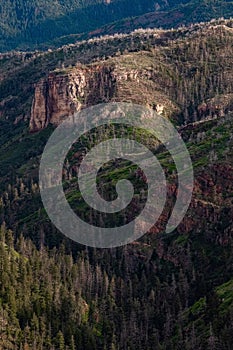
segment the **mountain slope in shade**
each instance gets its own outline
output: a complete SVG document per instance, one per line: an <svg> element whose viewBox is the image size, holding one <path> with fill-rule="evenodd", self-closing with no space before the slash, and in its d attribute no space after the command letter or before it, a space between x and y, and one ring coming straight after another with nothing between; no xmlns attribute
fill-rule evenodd
<svg viewBox="0 0 233 350"><path fill-rule="evenodd" d="M0 9L0 16L1 50L17 47L25 47L35 45L55 38L66 34L79 33L94 29L105 24L125 17L138 15L146 12L155 10L156 1L152 0L134 0L130 1L122 0L113 0L109 1L101 0L88 0L83 1L69 0L64 1L60 0L55 2L50 0L45 2L40 0L28 1L8 1L1 4ZM162 7L165 6L165 2L162 0L159 1Z"/></svg>
<svg viewBox="0 0 233 350"><path fill-rule="evenodd" d="M42 49L59 47L66 44L73 43L80 40L101 36L106 34L111 35L117 33L129 33L133 30L140 28L178 28L179 26L192 24L200 22L209 21L213 19L217 19L222 17L229 18L233 16L233 2L229 1L189 1L181 5L171 6L171 8L166 10L162 9L158 11L149 12L142 15L131 18L124 19L111 23L92 31L85 33L68 35L57 38L44 43L38 46Z"/></svg>
<svg viewBox="0 0 233 350"><path fill-rule="evenodd" d="M0 7L0 51L4 51L16 48L21 49L43 48L58 46L62 43L67 43L80 38L86 38L89 34L85 34L93 31L97 34L110 34L117 31L119 32L130 31L138 27L161 26L167 28L175 27L179 25L208 20L224 16L228 19L233 13L232 2L227 0L207 0L209 1L195 0L191 1L183 0L166 1L162 0L157 1L153 0L115 0L109 1L101 0L77 1L73 0L61 1L57 1L55 7L52 1L43 2L39 0L35 0L31 2L22 1L5 1ZM106 27L99 29L100 27L112 22L116 22ZM132 19L135 15L140 17Z"/></svg>

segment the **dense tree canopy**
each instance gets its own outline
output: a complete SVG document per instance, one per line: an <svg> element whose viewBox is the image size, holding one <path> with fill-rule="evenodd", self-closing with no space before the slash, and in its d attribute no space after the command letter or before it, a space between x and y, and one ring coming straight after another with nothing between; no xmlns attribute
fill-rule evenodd
<svg viewBox="0 0 233 350"><path fill-rule="evenodd" d="M75 37L73 34L89 32L99 28L109 23L116 22L114 25L96 31L94 35L110 33L115 32L129 31L139 27L175 27L182 24L188 24L201 21L224 16L229 18L233 13L232 1L226 0L210 0L206 1L200 0L172 0L168 1L162 0L113 0L109 1L105 0L68 0L64 1L60 0L54 1L50 0L46 1L38 0L5 0L0 2L0 51L10 50L16 48L26 50L39 47L42 48L56 46L65 41L67 43L80 39L79 35ZM152 13L149 17L144 17L144 13ZM138 16L136 20L131 20L134 16Z"/></svg>

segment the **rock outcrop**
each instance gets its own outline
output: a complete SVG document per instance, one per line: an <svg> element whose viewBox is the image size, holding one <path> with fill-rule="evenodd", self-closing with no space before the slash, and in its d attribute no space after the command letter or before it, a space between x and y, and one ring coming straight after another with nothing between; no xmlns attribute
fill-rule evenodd
<svg viewBox="0 0 233 350"><path fill-rule="evenodd" d="M231 111L233 111L233 94L231 93L232 94L227 94L219 95L202 103L198 108L199 119L210 119L215 118L222 117L227 113Z"/></svg>
<svg viewBox="0 0 233 350"><path fill-rule="evenodd" d="M102 62L86 66L76 67L64 70L58 70L50 73L48 77L39 81L35 87L35 92L31 111L30 126L30 131L35 132L47 127L49 123L57 125L66 117L86 107L100 103L112 101L131 102L148 106L152 108L158 113L169 118L177 108L173 102L162 92L158 90L156 79L154 79L152 72L145 69L131 69L125 67L113 60L108 64Z"/></svg>
<svg viewBox="0 0 233 350"><path fill-rule="evenodd" d="M106 102L112 98L115 94L116 86L116 81L112 67L95 65L90 68L76 68L63 72L53 72L45 79L43 79L36 84L34 97L31 111L30 130L34 132L43 129L50 123L58 125L63 119L81 109L101 102Z"/></svg>

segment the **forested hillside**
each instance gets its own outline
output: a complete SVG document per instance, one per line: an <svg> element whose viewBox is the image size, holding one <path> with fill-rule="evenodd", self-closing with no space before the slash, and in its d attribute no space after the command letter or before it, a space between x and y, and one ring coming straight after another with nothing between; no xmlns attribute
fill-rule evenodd
<svg viewBox="0 0 233 350"><path fill-rule="evenodd" d="M0 52L18 48L16 49L27 50L39 48L43 49L51 47L57 47L64 43L68 43L95 35L128 32L136 28L145 27L162 27L167 28L176 27L182 24L188 24L223 17L228 18L233 15L233 8L231 0L172 0L168 1L162 0L81 0L70 0L64 1L58 0L55 2L50 0L45 2L40 0L28 1L21 0L13 1L7 0L0 3Z"/></svg>
<svg viewBox="0 0 233 350"><path fill-rule="evenodd" d="M233 21L224 19L173 30L140 30L135 32L85 41L47 52L12 52L0 55L0 314L0 349L29 350L168 350L172 349L231 350L233 345L233 239L233 155L233 88L232 69ZM156 154L165 172L169 184L166 209L157 225L138 241L125 247L101 250L84 247L65 238L50 222L41 203L38 182L38 168L41 154L49 136L61 117L51 102L69 114L70 103L76 101L78 107L84 108L97 103L113 101L123 101L144 104L171 119L186 143L193 162L195 179L193 198L188 213L177 229L171 234L164 234L164 223L172 209L176 190L176 173L173 160L162 146L158 148L154 140L137 131L136 136ZM65 193L70 204L85 219L92 218L77 189L76 165L80 149L87 151L90 142L88 138L70 151L63 170ZM109 164L100 171L100 183L106 184L107 194L110 199L117 180L131 176L136 192L145 186L137 171L124 162L119 162L116 167ZM82 89L77 86L80 76L83 80ZM69 94L71 85L76 95ZM94 133L88 137L96 138Z"/></svg>
<svg viewBox="0 0 233 350"><path fill-rule="evenodd" d="M114 0L110 1L102 0L80 0L82 1L71 0L63 1L59 0L55 2L50 0L45 2L40 0L28 1L20 0L22 1L5 1L0 4L0 23L1 43L2 49L7 48L22 47L26 49L28 44L29 47L38 43L42 43L63 35L86 32L99 27L105 24L125 17L137 15L154 10L156 1L152 0L133 0L130 2L123 0ZM165 3L161 0L161 4Z"/></svg>

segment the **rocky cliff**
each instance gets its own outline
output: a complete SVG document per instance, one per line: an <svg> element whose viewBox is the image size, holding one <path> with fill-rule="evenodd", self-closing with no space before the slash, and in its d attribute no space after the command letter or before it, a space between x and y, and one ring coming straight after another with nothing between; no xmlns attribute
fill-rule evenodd
<svg viewBox="0 0 233 350"><path fill-rule="evenodd" d="M36 131L42 129L50 123L57 124L65 117L81 109L101 102L116 101L131 102L148 106L165 116L174 118L181 124L220 117L233 110L233 87L232 58L229 54L232 50L233 41L232 30L232 21L227 25L209 25L205 27L190 28L187 33L176 31L161 32L145 31L133 33L125 39L125 45L117 53L115 49L122 38L116 37L111 41L105 55L100 58L96 56L95 60L82 64L75 62L76 53L72 47L66 48L67 63L63 68L53 70L36 83L30 121L30 131ZM98 51L103 42L94 40L89 44Z"/></svg>
<svg viewBox="0 0 233 350"><path fill-rule="evenodd" d="M113 97L116 91L116 80L113 71L113 67L102 65L103 66L96 65L89 68L75 68L69 71L61 72L56 72L49 74L47 78L40 80L35 87L35 93L32 106L30 124L30 131L37 131L44 128L50 123L57 125L66 117L81 109L82 108L90 106L88 105L107 101Z"/></svg>
<svg viewBox="0 0 233 350"><path fill-rule="evenodd" d="M57 70L49 74L47 78L41 79L35 86L35 92L31 110L30 127L31 132L38 131L46 127L49 123L57 125L66 117L78 111L83 108L100 103L112 101L117 101L132 102L140 104L144 104L151 107L161 114L167 116L171 116L175 110L179 109L171 102L168 97L157 89L156 82L153 82L153 72L146 69L128 68L112 60L107 64L103 62L86 66L72 68L64 70ZM149 82L150 86L146 86Z"/></svg>

